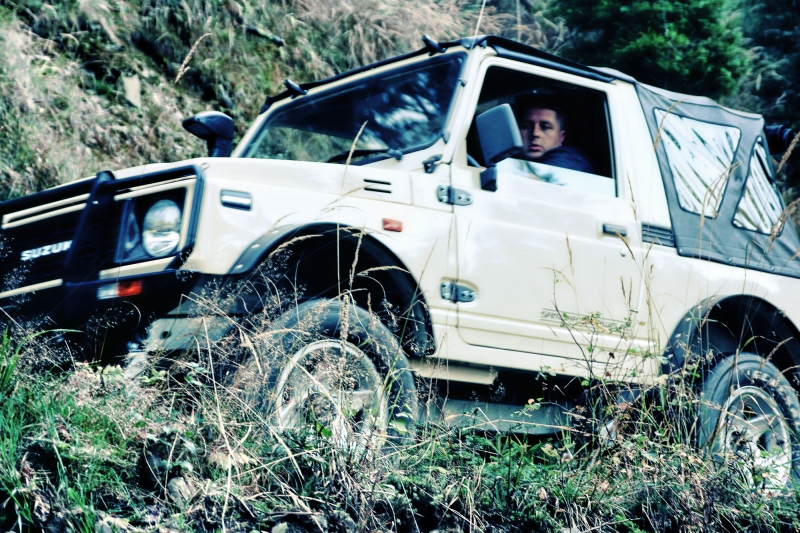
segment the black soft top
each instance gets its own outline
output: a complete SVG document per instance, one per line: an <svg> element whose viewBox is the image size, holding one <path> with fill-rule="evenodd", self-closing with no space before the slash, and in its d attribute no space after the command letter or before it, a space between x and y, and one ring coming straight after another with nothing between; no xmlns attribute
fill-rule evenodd
<svg viewBox="0 0 800 533"><path fill-rule="evenodd" d="M763 116L734 110L721 106L709 98L675 93L636 82L636 88L653 140L666 191L675 243L680 255L709 259L728 264L800 278L800 266L795 255L800 249L800 238L784 207L774 182L772 162L764 132ZM688 177L676 174L668 159L664 122L665 115L688 119L738 132L729 173L720 179L718 185L723 192L717 201L714 215L693 212L681 205L677 183ZM771 207L765 201L749 204L755 207L766 207L759 214L770 223L768 229L756 230L734 223L741 218L740 204L747 189L750 195L757 184L747 182L759 180L757 168L764 168L765 172L761 175L763 198L775 198Z"/></svg>

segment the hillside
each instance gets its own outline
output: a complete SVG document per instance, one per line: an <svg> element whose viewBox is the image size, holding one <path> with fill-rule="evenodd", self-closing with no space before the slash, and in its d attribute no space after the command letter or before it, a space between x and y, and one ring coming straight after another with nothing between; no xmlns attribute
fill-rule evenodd
<svg viewBox="0 0 800 533"><path fill-rule="evenodd" d="M216 0L77 1L48 4L36 1L0 2L0 134L4 141L0 147L0 197L14 197L111 168L122 168L152 162L179 160L204 154L202 144L182 130L180 120L205 109L223 110L234 117L238 134L243 133L268 95L281 91L284 78L306 81L324 78L351 68L420 47L423 33L442 39L458 37L474 31L481 5L471 0L416 0L400 3L384 3L367 0L345 3L332 0L252 3ZM566 29L541 18L517 29L516 19L490 8L482 18L481 32L506 32L543 47L558 47Z"/></svg>
<svg viewBox="0 0 800 533"><path fill-rule="evenodd" d="M468 413L465 427L453 428L434 416L394 442L346 443L318 421L301 431L280 433L231 386L229 371L249 345L236 333L216 343L200 336L197 350L179 354L132 379L118 366L102 367L80 359L45 325L3 334L0 347L0 523L4 531L121 532L433 533L618 531L623 532L800 531L800 498L752 487L767 474L733 457L712 457L695 447L698 398L694 388L699 359L674 376L661 379L647 395L629 403L616 403L614 384L586 381L583 399L553 435L539 438L483 431L480 410ZM481 32L501 34L555 53L567 53L580 37L558 14L557 1L405 0L69 0L54 2L0 0L0 199L13 198L107 170L205 155L205 145L181 129L183 118L213 108L233 116L238 140L269 94L280 92L283 80L310 81L420 47L423 33L443 40ZM760 87L784 87L766 48L749 55L740 86L719 97L757 111L769 110L781 95L762 96ZM546 398L531 398L522 414L540 409ZM423 409L436 401L433 389L422 391ZM536 379L546 391L550 374L544 370ZM787 199L793 197L792 181L785 177ZM215 309L214 295L208 295L207 309Z"/></svg>
<svg viewBox="0 0 800 533"><path fill-rule="evenodd" d="M423 33L442 40L473 34L480 16L480 33L500 34L550 51L611 66L621 66L650 59L654 49L674 49L674 43L645 42L636 49L606 49L586 39L599 33L590 27L571 31L559 15L581 7L580 0L493 0L483 7L479 0L411 0L399 3L376 0L289 0L261 3L232 0L149 0L121 1L87 0L45 3L38 0L0 1L0 120L0 198L15 197L104 170L152 162L173 161L204 154L202 144L181 130L180 120L205 109L223 110L235 119L238 134L245 132L267 95L279 92L286 77L299 81L314 80L420 47ZM728 105L766 114L768 120L798 126L800 121L793 113L793 53L786 43L798 43L791 30L762 31L769 24L791 28L797 21L776 19L781 10L744 12L734 0L714 0L721 26L713 31L725 34L731 66L718 61L701 44L675 53L697 55L739 73L738 85L721 98ZM664 59L677 87L691 91L695 73L680 71L681 55ZM798 177L795 163L781 178L792 200ZM675 34L674 40L683 42L692 35ZM575 24L591 24L593 19L577 18ZM583 57L587 42L594 56ZM707 90L716 91L713 79ZM696 16L690 11L678 16Z"/></svg>

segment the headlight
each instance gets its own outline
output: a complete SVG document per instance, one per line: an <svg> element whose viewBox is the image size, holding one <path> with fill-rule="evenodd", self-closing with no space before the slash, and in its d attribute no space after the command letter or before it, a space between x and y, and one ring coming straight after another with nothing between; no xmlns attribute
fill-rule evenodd
<svg viewBox="0 0 800 533"><path fill-rule="evenodd" d="M180 237L181 211L177 204L170 200L160 200L150 208L144 218L142 232L142 243L146 252L153 257L163 257L174 251L179 243Z"/></svg>

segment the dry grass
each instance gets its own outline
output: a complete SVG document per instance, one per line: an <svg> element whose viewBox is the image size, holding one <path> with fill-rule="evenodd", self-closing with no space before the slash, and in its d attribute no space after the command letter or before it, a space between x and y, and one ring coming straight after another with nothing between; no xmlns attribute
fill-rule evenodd
<svg viewBox="0 0 800 533"><path fill-rule="evenodd" d="M150 0L41 4L32 0L20 2L0 12L0 113L4 146L0 148L1 197L14 197L93 174L102 169L129 167L153 162L174 161L204 154L203 144L181 130L180 119L206 109L224 109L234 116L240 134L260 108L265 96L283 90L282 83L287 76L301 82L326 77L364 64L419 48L423 33L443 40L473 35L481 4L478 0L410 0L402 3L377 0L286 0L282 1ZM567 33L563 25L547 20L543 14L549 0L525 3L525 9L503 12L488 6L481 22L481 33L499 33L553 51L561 46ZM122 79L135 77L141 82L141 107L132 106L125 98ZM190 70L181 70L182 62L191 56ZM286 46L276 46L279 37Z"/></svg>
<svg viewBox="0 0 800 533"><path fill-rule="evenodd" d="M799 526L796 499L768 497L746 483L747 465L730 456L725 462L715 461L693 446L692 427L698 398L693 391L695 369L691 364L638 399L621 404L609 401L616 394L611 385L597 380L583 403L571 413L573 426L550 438L536 439L454 427L433 419L418 427L416 439L393 445L382 454L366 453L312 424L278 432L259 402L230 387L232 380L224 373L248 356L252 347L279 333L280 313L272 307L223 335L208 335L210 322L198 322L195 348L156 365L135 380L125 379L119 367L95 368L80 364L65 374L55 375L26 366L11 389L5 389L0 414L0 436L5 444L0 456L0 493L5 497L2 524L60 531L93 530L109 523L117 531L204 531L448 532L612 531L635 532L795 531ZM220 319L229 299L210 293L195 309ZM611 439L597 441L593 431L611 418L619 423ZM264 373L288 354L274 348L261 353ZM272 294L270 307L283 296Z"/></svg>
<svg viewBox="0 0 800 533"><path fill-rule="evenodd" d="M148 83L142 96L143 108L139 109L125 102L120 90L113 93L110 100L86 90L90 82L80 64L61 55L55 43L37 36L16 20L0 21L0 110L3 145L0 149L0 173L2 177L2 197L21 196L61 183L89 176L103 169L112 169L184 158L200 154L199 143L181 132L180 120L192 110L182 104L174 89L155 77L155 83ZM139 75L146 79L156 74L143 67Z"/></svg>

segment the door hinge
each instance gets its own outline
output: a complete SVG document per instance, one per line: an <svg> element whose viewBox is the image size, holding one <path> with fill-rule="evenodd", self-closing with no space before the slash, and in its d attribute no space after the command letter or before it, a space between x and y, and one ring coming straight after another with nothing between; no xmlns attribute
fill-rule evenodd
<svg viewBox="0 0 800 533"><path fill-rule="evenodd" d="M465 191L448 186L441 185L437 187L437 196L440 202L452 205L461 206L467 206L473 203L473 196Z"/></svg>
<svg viewBox="0 0 800 533"><path fill-rule="evenodd" d="M441 296L444 300L448 300L456 303L461 302L471 302L475 300L476 296L476 291L462 285L459 285L453 282L441 282Z"/></svg>

